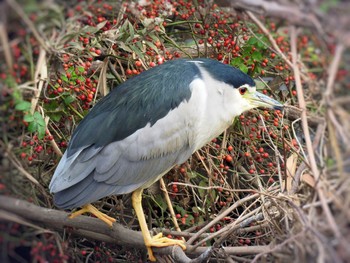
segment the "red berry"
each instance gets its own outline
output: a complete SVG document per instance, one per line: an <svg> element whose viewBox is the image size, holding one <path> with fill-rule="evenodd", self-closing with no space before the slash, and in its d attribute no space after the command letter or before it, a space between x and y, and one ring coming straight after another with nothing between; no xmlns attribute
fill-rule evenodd
<svg viewBox="0 0 350 263"><path fill-rule="evenodd" d="M227 162L232 162L233 159L231 155L227 155L226 154L225 159Z"/></svg>
<svg viewBox="0 0 350 263"><path fill-rule="evenodd" d="M135 64L136 67L141 67L142 65L141 61L136 61Z"/></svg>

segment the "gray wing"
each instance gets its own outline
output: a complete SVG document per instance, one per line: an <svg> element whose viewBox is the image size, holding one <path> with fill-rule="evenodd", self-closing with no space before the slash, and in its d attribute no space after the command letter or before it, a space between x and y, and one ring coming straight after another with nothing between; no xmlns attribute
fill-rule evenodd
<svg viewBox="0 0 350 263"><path fill-rule="evenodd" d="M123 140L110 143L105 146L97 148L93 145L80 148L72 155L67 158L67 151L63 156L50 184L50 191L55 194L55 202L58 207L65 208L74 208L97 200L108 195L129 193L139 188L146 188L161 177L175 165L185 162L195 150L195 143L196 125L198 121L199 112L202 107L197 107L196 111L187 102L183 102L176 108L169 112L167 116L159 120L152 126L148 124Z"/></svg>

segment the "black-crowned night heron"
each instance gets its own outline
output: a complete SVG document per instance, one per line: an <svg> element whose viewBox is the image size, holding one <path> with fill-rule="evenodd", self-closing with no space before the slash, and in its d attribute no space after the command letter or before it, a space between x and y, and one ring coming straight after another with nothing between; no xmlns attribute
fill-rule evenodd
<svg viewBox="0 0 350 263"><path fill-rule="evenodd" d="M150 186L176 165L184 163L194 152L219 135L232 124L233 119L243 112L257 107L282 108L280 103L256 91L254 80L238 69L211 59L179 59L168 62L139 74L114 89L97 103L77 127L50 183L50 189L54 196L54 201L57 207L67 209L82 207L82 209L72 214L73 217L86 212L90 212L111 226L115 220L94 208L90 203L107 196L132 193L132 201L151 260L155 260L151 247L160 247L178 245L185 249L185 245L182 241L169 239L158 235L152 238L147 227L141 203L143 189Z"/></svg>

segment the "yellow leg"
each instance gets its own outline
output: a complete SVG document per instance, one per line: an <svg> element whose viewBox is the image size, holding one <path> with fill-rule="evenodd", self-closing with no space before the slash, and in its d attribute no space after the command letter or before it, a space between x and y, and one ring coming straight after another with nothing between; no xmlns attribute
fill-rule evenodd
<svg viewBox="0 0 350 263"><path fill-rule="evenodd" d="M74 218L85 213L90 213L92 214L103 221L111 227L112 227L112 224L117 220L99 211L93 206L90 204L87 205L83 206L81 209L73 213L68 217L70 218Z"/></svg>
<svg viewBox="0 0 350 263"><path fill-rule="evenodd" d="M143 211L141 202L142 198L143 189L139 189L135 191L134 191L132 195L132 204L139 222L139 223L144 240L148 252L149 258L152 261L156 261L156 258L155 258L152 250L151 247L165 247L169 246L178 245L184 250L186 249L186 246L183 240L174 240L166 237L162 237L162 233L160 233L153 237L150 235L145 218Z"/></svg>

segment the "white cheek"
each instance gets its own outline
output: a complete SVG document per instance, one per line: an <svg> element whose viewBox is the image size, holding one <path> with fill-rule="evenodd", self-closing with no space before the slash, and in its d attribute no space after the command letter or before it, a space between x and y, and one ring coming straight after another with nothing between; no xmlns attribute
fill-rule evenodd
<svg viewBox="0 0 350 263"><path fill-rule="evenodd" d="M225 110L231 114L234 117L239 115L248 108L249 104L248 106L247 100L242 97L238 90L238 89L231 88L225 90L224 99L224 104Z"/></svg>

